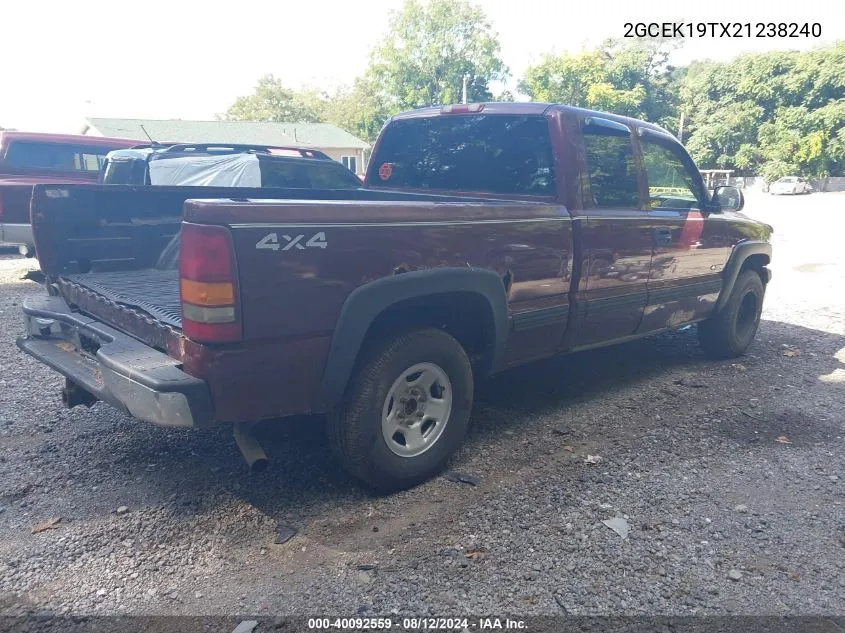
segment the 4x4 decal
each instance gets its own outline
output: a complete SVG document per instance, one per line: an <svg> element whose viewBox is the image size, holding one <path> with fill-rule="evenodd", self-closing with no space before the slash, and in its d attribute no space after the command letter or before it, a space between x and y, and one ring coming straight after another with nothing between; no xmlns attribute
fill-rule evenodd
<svg viewBox="0 0 845 633"><path fill-rule="evenodd" d="M328 245L326 238L325 232L318 232L303 243L307 236L303 234L293 236L287 235L280 235L285 244L280 243L278 233L269 233L257 242L255 249L264 249L276 251L288 251L292 249L301 250L308 248L318 248L325 249Z"/></svg>

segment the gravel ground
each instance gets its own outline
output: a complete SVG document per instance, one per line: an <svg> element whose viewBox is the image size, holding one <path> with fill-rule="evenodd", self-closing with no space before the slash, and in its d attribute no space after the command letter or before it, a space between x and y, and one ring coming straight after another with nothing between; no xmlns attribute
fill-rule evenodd
<svg viewBox="0 0 845 633"><path fill-rule="evenodd" d="M793 199L751 194L747 212L775 226L774 276L757 341L739 362L710 362L697 351L694 329L537 364L501 375L479 386L471 435L451 469L479 478L477 486L440 478L405 493L376 498L355 484L331 461L318 419L266 427L262 436L273 466L261 475L248 475L229 432L170 431L139 423L103 405L67 411L60 406L58 376L17 351L13 339L21 331L20 302L43 289L22 277L34 263L10 255L0 259L0 614L38 609L77 614L458 614L845 614L845 255L841 249L845 194L819 194ZM624 539L602 521L623 518L630 531ZM298 533L283 545L274 542L287 525ZM33 525L59 518L51 529L32 534Z"/></svg>

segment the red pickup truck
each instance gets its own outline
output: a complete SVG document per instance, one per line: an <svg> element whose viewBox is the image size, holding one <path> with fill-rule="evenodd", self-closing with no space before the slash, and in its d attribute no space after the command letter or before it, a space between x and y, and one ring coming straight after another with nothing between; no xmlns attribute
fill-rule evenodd
<svg viewBox="0 0 845 633"><path fill-rule="evenodd" d="M33 255L33 242L29 219L29 206L33 185L39 183L97 183L98 173L106 154L112 150L131 147L140 141L76 135L32 133L3 130L0 134L0 243L18 244L22 254Z"/></svg>
<svg viewBox="0 0 845 633"><path fill-rule="evenodd" d="M709 193L686 150L665 130L647 122L560 105L496 103L424 109L392 117L377 140L364 187L351 190L274 190L274 199L254 199L269 191L38 185L31 204L35 238L49 296L25 302L26 332L18 346L68 378L63 397L69 406L103 400L141 419L164 426L204 427L229 422L248 461L261 465L265 458L249 429L254 421L307 413L326 413L332 451L352 474L379 489L407 488L439 472L463 439L469 420L475 382L492 373L543 357L615 343L695 323L704 352L720 358L742 355L756 334L769 273L771 227L742 215L742 193L728 186Z"/></svg>

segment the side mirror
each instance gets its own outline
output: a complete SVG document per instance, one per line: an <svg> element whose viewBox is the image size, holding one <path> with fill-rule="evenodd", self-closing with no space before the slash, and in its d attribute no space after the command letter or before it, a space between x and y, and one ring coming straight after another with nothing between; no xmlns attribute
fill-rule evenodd
<svg viewBox="0 0 845 633"><path fill-rule="evenodd" d="M711 200L723 211L741 211L744 206L744 197L742 191L738 188L734 186L720 186L715 189Z"/></svg>

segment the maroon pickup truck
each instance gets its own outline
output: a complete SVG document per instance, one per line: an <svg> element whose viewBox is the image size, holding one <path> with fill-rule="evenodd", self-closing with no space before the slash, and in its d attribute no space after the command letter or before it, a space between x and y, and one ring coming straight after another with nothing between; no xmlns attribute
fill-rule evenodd
<svg viewBox="0 0 845 633"><path fill-rule="evenodd" d="M100 167L107 153L113 150L131 147L140 141L75 135L32 133L3 130L0 134L0 243L18 244L22 254L33 255L33 241L29 218L29 205L34 183L96 183Z"/></svg>
<svg viewBox="0 0 845 633"><path fill-rule="evenodd" d="M467 432L475 383L487 375L543 357L615 343L695 323L704 352L716 358L742 355L756 334L769 273L771 227L742 215L742 193L728 186L709 193L685 149L666 130L647 122L559 105L496 103L424 109L392 117L376 143L364 187L350 190L230 190L106 186L37 186L31 208L35 238L49 296L25 302L26 332L18 346L68 378L63 395L67 406L103 400L138 418L164 426L200 427L234 423L236 440L250 463L263 464L266 459L249 428L256 421L306 413L326 413L332 450L350 473L381 490L410 487L440 472Z"/></svg>

